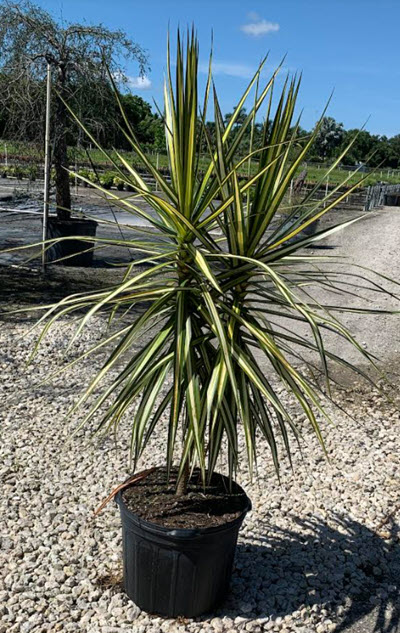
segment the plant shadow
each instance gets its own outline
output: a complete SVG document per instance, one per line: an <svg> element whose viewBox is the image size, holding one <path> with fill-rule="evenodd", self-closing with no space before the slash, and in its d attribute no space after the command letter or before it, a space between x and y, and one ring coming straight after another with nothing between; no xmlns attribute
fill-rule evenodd
<svg viewBox="0 0 400 633"><path fill-rule="evenodd" d="M353 520L334 515L334 528L323 521L314 519L295 519L296 528L289 530L258 524L258 537L255 544L242 542L238 545L233 574L230 594L218 612L219 617L226 616L232 618L239 616L247 619L284 617L295 612L305 620L304 626L310 626L310 615L324 610L323 616L336 624L335 633L347 630L361 620L368 619L368 628L356 629L376 633L392 633L400 631L400 556L399 527L394 524L384 527L379 534Z"/></svg>
<svg viewBox="0 0 400 633"><path fill-rule="evenodd" d="M313 250L333 250L338 247L336 245L316 244L313 244L306 246L306 249Z"/></svg>

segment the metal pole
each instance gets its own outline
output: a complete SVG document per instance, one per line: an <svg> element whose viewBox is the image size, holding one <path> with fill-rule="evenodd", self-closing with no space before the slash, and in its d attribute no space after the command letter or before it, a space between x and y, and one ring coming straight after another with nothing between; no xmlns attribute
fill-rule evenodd
<svg viewBox="0 0 400 633"><path fill-rule="evenodd" d="M158 172L159 169L159 152L157 152L156 159L156 168ZM158 191L158 184L156 179L156 191Z"/></svg>
<svg viewBox="0 0 400 633"><path fill-rule="evenodd" d="M78 162L80 158L81 144L81 135L82 131L80 127L79 128L78 133L78 137L77 148L75 152L75 172L77 175L78 171ZM79 177L75 176L75 195L78 195L78 178ZM80 120L82 120L82 116L80 111Z"/></svg>
<svg viewBox="0 0 400 633"><path fill-rule="evenodd" d="M43 227L42 236L43 242L47 240L48 228L49 196L50 164L50 112L51 90L51 67L49 63L47 65L47 77L46 100L46 111L45 134L45 153L44 176L44 195L43 218ZM47 256L46 247L43 243L42 250L42 268L44 274L46 270Z"/></svg>
<svg viewBox="0 0 400 633"><path fill-rule="evenodd" d="M325 192L325 199L328 195L329 189L329 176L328 176L326 181ZM327 207L326 206L326 201L324 200L323 208Z"/></svg>
<svg viewBox="0 0 400 633"><path fill-rule="evenodd" d="M5 151L5 166L8 167L8 159L7 148L7 144L4 145Z"/></svg>
<svg viewBox="0 0 400 633"><path fill-rule="evenodd" d="M75 194L77 197L78 193L78 178L76 174L77 174L78 170L78 168L76 154L75 155L75 175L74 179L75 183Z"/></svg>
<svg viewBox="0 0 400 633"><path fill-rule="evenodd" d="M293 190L293 178L290 182L289 199L289 204L290 206L292 202Z"/></svg>

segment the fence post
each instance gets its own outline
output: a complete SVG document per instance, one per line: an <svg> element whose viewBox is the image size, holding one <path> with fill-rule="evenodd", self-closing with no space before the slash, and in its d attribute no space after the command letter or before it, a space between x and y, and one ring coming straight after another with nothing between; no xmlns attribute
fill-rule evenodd
<svg viewBox="0 0 400 633"><path fill-rule="evenodd" d="M157 172L159 169L159 153L157 150L156 159L156 164ZM158 185L157 180L156 178L155 186L155 190L158 191Z"/></svg>
<svg viewBox="0 0 400 633"><path fill-rule="evenodd" d="M367 211L369 210L370 199L371 193L371 186L368 186L367 189L365 202L364 206L364 210Z"/></svg>

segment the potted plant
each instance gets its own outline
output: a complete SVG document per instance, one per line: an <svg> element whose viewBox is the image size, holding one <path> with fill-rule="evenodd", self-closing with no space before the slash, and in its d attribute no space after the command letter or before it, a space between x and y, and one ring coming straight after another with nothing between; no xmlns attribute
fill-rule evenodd
<svg viewBox="0 0 400 633"><path fill-rule="evenodd" d="M114 185L114 181L115 175L113 172L106 172L100 176L100 182L101 186L105 189L110 189Z"/></svg>
<svg viewBox="0 0 400 633"><path fill-rule="evenodd" d="M33 182L36 181L38 173L38 169L36 165L32 164L30 165L29 165L26 171L27 171L27 173L29 180Z"/></svg>
<svg viewBox="0 0 400 633"><path fill-rule="evenodd" d="M47 261L64 265L64 266L87 267L91 266L93 261L93 251L94 243L93 239L96 234L97 222L88 218L70 217L61 218L55 215L50 215L48 219L48 236ZM89 183L95 179L95 174L88 170L80 170L77 174L70 172L69 177L71 183L76 181L79 185L82 181L84 187L91 186ZM51 178L54 182L55 173L53 169L51 171Z"/></svg>
<svg viewBox="0 0 400 633"><path fill-rule="evenodd" d="M338 196L335 188L319 201L309 191L293 210L293 217L271 227L287 195L291 180L313 144L321 122L296 151L299 123L293 119L300 82L295 78L285 80L274 114L270 105L277 71L261 89L262 63L225 126L210 69L202 101L198 89L198 44L193 31L184 47L179 32L174 82L168 54L165 106L165 129L170 183L143 152L121 108L133 153L157 183L156 191L148 186L137 170L117 152L102 150L123 182L128 181L137 195L117 200L126 210L145 219L152 229L131 226L132 238L112 242L143 253L143 257L130 263L123 281L100 292L75 295L47 308L40 322L53 322L69 313L80 314L71 345L93 315L109 311L111 324L120 313L132 315L129 324L117 321L103 343L112 346L110 355L76 405L88 401L103 379L108 381L83 418L82 426L102 412L99 430L117 432L122 419L128 419L132 429L131 449L134 475L117 489L116 499L122 516L125 588L129 596L144 610L169 616L195 616L212 609L227 592L238 531L251 503L234 478L242 459L253 475L260 436L266 439L277 473L281 457L276 436L281 436L289 457L293 440L299 440L299 429L281 395L281 387L287 390L322 444L319 418L326 415L323 399L330 391L330 362L362 372L325 346L324 332L343 337L359 351L362 360L374 361L335 316L346 308L336 304L335 311L306 297L304 285L335 283L337 274L322 269L329 260L318 256L318 267L305 247L350 224L346 222L305 237L304 230L348 195ZM139 461L156 430L166 422L168 429L164 466L136 473ZM266 117L260 146L251 143L257 114L266 102ZM208 99L213 93L215 137L211 139L206 124ZM200 136L209 148L208 164L199 168ZM248 97L253 104L241 127L235 121ZM319 355L323 384L315 368L315 359L307 360L308 352ZM151 215L135 202L139 194L153 210ZM306 338L296 330L298 324L309 327L312 337ZM248 155L237 152L247 138ZM240 450L240 437L245 442L246 460ZM341 154L328 170L328 174L343 159ZM99 182L92 185L103 192ZM91 142L101 148L88 133Z"/></svg>
<svg viewBox="0 0 400 633"><path fill-rule="evenodd" d="M78 180L82 182L82 183L85 188L89 186L88 180L90 176L90 170L86 169L80 169L77 175L78 176ZM75 174L71 171L70 176L71 178L75 179Z"/></svg>
<svg viewBox="0 0 400 633"><path fill-rule="evenodd" d="M47 251L47 261L49 262L61 264L65 266L86 267L91 267L93 260L93 247L98 223L94 220L83 217L76 217L76 215L71 215L71 210L65 209L57 208L57 214L49 215L47 225L47 236L49 241L49 245ZM79 183L82 182L84 187L91 187L93 182L99 178L92 170L83 169L76 174L70 171L68 175L70 182L75 182L75 177ZM57 174L53 168L51 171L51 177L53 184ZM104 187L109 189L108 180L104 180Z"/></svg>
<svg viewBox="0 0 400 633"><path fill-rule="evenodd" d="M80 181L75 174L71 173L69 173L69 180L71 185L75 185L76 183L76 186L80 186L81 182Z"/></svg>
<svg viewBox="0 0 400 633"><path fill-rule="evenodd" d="M114 185L118 191L123 191L124 189L124 180L122 180L119 176L115 176L113 182Z"/></svg>

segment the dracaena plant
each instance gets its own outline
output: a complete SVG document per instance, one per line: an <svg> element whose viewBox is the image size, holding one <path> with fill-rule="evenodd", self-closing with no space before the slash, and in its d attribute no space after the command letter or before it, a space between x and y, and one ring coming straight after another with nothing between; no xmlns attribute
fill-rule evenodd
<svg viewBox="0 0 400 633"><path fill-rule="evenodd" d="M253 472L259 435L266 439L277 472L280 460L278 436L283 438L284 451L290 455L292 441L300 434L278 387L283 386L296 401L323 446L318 420L325 412L320 394L330 395L329 362L363 372L324 346L325 330L347 340L368 361L375 362L336 317L345 307L321 305L306 292L309 284L334 287L337 292L347 292L336 284L337 273L324 268L324 258L309 254L303 248L347 225L343 224L306 236L304 230L345 198L353 189L339 195L339 186L316 200L319 187L344 156L340 156L294 208L290 208L289 187L318 133L320 122L310 135L301 139L294 115L300 80L288 77L277 89L277 70L263 86L264 60L246 89L228 123L224 122L212 76L212 62L201 101L198 84L198 41L192 31L184 44L178 32L175 67L168 52L163 113L170 179L161 174L141 148L125 116L124 130L137 160L153 178L157 187L150 186L122 154L102 150L118 175L135 193L123 199L108 190L102 193L130 213L145 220L148 227L135 226L131 237L124 240L97 240L97 245L116 244L142 254L128 265L122 282L101 291L68 297L56 305L48 306L39 323L47 322L38 342L58 317L83 310L73 341L95 315L108 310L110 321L124 313L124 322L92 349L112 343L112 352L75 407L92 397L102 380L107 381L101 394L92 400L82 425L102 411L99 431L117 430L123 417L131 424L131 451L135 465L163 416L168 416L168 438L165 448L166 465L179 464L178 493L184 493L191 468L199 467L205 483L216 468L218 456L225 455L228 474L233 477L238 466L240 433L246 440L248 468ZM321 386L308 352L318 353L324 381ZM262 141L254 145L256 118L264 116ZM235 124L238 114L250 99L250 110L241 127ZM212 105L215 135L211 138L207 122L209 101ZM309 327L310 339L298 332L298 324ZM238 152L245 139L249 140L247 156ZM152 214L142 209L139 197L151 207ZM200 147L208 146L208 156L200 158ZM115 375L110 371L123 361L123 368Z"/></svg>

